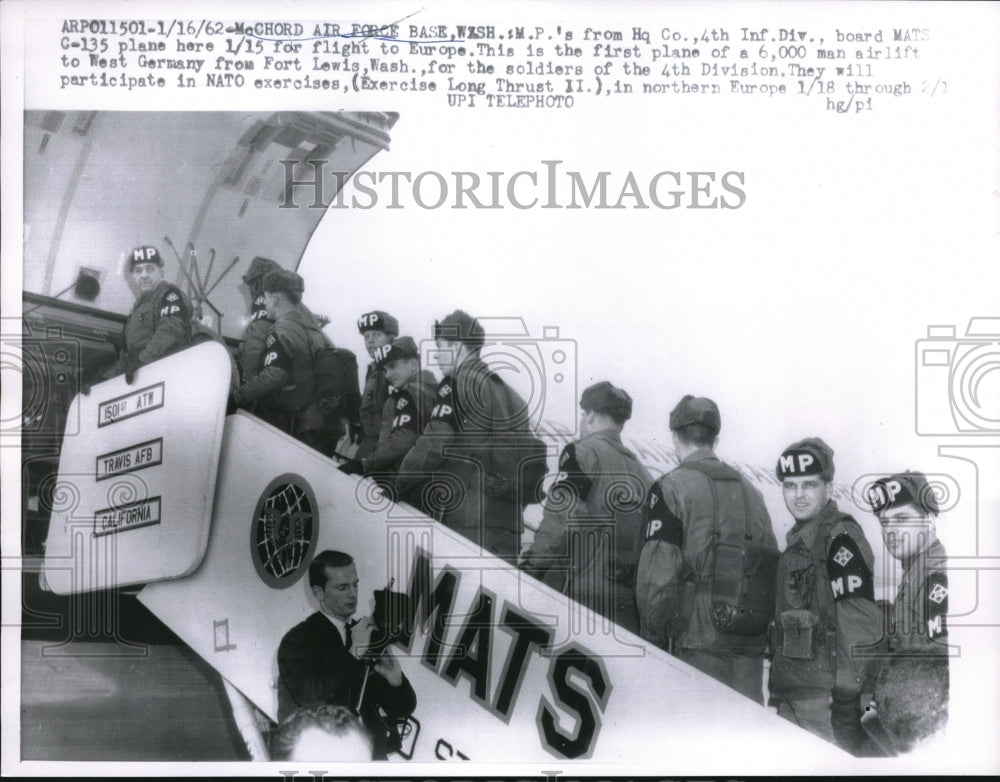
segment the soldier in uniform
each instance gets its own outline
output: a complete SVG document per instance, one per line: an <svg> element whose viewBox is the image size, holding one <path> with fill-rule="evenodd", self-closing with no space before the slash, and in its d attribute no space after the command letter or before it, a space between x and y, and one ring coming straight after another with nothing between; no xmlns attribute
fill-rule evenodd
<svg viewBox="0 0 1000 782"><path fill-rule="evenodd" d="M383 408L382 426L383 434L376 449L361 460L361 471L366 475L375 475L391 483L403 459L416 442L431 414L435 401L437 382L432 373L420 368L420 359L418 346L411 337L406 336L395 339L383 361L384 372L392 391Z"/></svg>
<svg viewBox="0 0 1000 782"><path fill-rule="evenodd" d="M282 268L279 264L273 260L257 256L251 262L243 280L249 288L251 299L249 319L239 357L243 380L247 381L258 371L260 354L263 349L265 337L271 325L268 314L263 287L263 278L267 273Z"/></svg>
<svg viewBox="0 0 1000 782"><path fill-rule="evenodd" d="M883 662L874 695L876 708L883 727L889 731L896 751L907 751L920 741L942 729L947 721L949 680L947 636L948 588L946 552L936 533L939 506L932 487L921 472L905 472L875 481L868 491L868 500L879 520L886 549L904 568L895 600L889 612L887 642L891 657Z"/></svg>
<svg viewBox="0 0 1000 782"><path fill-rule="evenodd" d="M740 545L757 546L775 555L777 547L771 521L760 492L736 470L719 460L714 451L722 425L719 409L712 400L685 395L671 413L669 421L679 466L653 483L646 500L644 541L638 561L636 592L642 636L696 668L759 703L763 703L763 656L766 644L766 617L751 635L729 632L713 611L716 545L733 541Z"/></svg>
<svg viewBox="0 0 1000 782"><path fill-rule="evenodd" d="M861 725L863 689L869 684L871 653L881 639L882 615L874 600L873 553L861 528L851 516L841 512L832 498L834 466L832 449L820 438L808 438L790 445L779 458L775 473L782 484L785 504L795 520L780 560L776 588L774 653L770 680L779 715L855 754L867 754L865 734Z"/></svg>
<svg viewBox="0 0 1000 782"><path fill-rule="evenodd" d="M242 407L251 407L258 416L320 451L325 441L324 420L316 402L313 374L313 359L319 349L329 344L325 335L320 331L312 314L300 304L305 282L297 273L279 269L267 273L262 281L267 310L274 322L269 326L255 372L232 395L234 403Z"/></svg>
<svg viewBox="0 0 1000 782"><path fill-rule="evenodd" d="M422 509L443 523L496 555L515 563L520 550L521 510L515 491L512 497L508 490L513 481L495 470L493 439L499 432L514 431L527 420L527 405L496 376L479 357L486 334L477 320L464 311L457 310L435 324L434 334L444 375L437 388L436 401L430 420L416 443L403 460L394 485L401 496L424 489Z"/></svg>
<svg viewBox="0 0 1000 782"><path fill-rule="evenodd" d="M559 473L546 499L542 521L521 566L528 572L626 629L638 634L639 625L634 593L635 563L640 532L642 504L653 479L633 452L622 444L621 433L632 412L632 399L625 391L604 380L585 389L580 400L580 439L564 447L559 459Z"/></svg>
<svg viewBox="0 0 1000 782"><path fill-rule="evenodd" d="M191 339L191 325L192 309L187 297L175 286L164 281L164 264L157 247L141 246L132 250L128 264L132 279L140 293L124 327L125 348L117 361L102 376L108 378L124 373L127 383L131 384L139 367L189 346Z"/></svg>
<svg viewBox="0 0 1000 782"><path fill-rule="evenodd" d="M393 341L399 335L399 325L397 319L384 311L374 311L363 314L357 321L358 329L364 338L365 346L372 360L367 369L360 407L360 416L361 428L359 446L354 458L360 462L375 450L383 433L383 424L382 413L389 396L388 383L386 379L383 361Z"/></svg>

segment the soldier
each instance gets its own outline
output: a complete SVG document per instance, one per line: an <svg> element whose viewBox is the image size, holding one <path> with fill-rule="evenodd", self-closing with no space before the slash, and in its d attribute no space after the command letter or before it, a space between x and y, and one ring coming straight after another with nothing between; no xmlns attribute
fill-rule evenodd
<svg viewBox="0 0 1000 782"><path fill-rule="evenodd" d="M176 286L164 281L164 264L157 247L141 246L132 250L128 266L139 295L124 327L125 348L116 363L104 372L103 377L108 378L125 373L126 382L131 384L138 368L190 345L192 308L187 298Z"/></svg>
<svg viewBox="0 0 1000 782"><path fill-rule="evenodd" d="M249 319L243 342L240 348L239 357L243 380L247 381L258 371L260 354L264 345L264 340L270 325L263 287L263 278L268 272L281 269L280 265L273 260L257 256L253 258L243 279L249 288L251 299Z"/></svg>
<svg viewBox="0 0 1000 782"><path fill-rule="evenodd" d="M422 435L403 460L395 484L398 493L416 492L433 476L423 510L489 551L515 564L519 552L522 517L517 492L509 493L517 478L495 470L494 435L522 428L527 420L527 405L495 375L479 357L486 334L477 320L464 311L457 310L435 324L434 334L444 375L438 386L435 407Z"/></svg>
<svg viewBox="0 0 1000 782"><path fill-rule="evenodd" d="M713 400L685 395L671 413L669 421L679 466L653 483L645 505L645 540L638 563L636 593L643 637L674 653L678 658L758 702L763 704L763 658L770 607L755 609L753 626L743 627L732 624L727 616L716 609L716 592L721 582L743 576L727 570L730 559L719 554L721 543L736 551L744 551L756 560L770 553L772 563L777 559L777 545L762 495L744 476L718 459L714 452L722 425L719 410ZM773 584L773 568L757 572L756 579ZM754 592L763 588L755 583Z"/></svg>
<svg viewBox="0 0 1000 782"><path fill-rule="evenodd" d="M832 498L834 466L832 449L820 438L808 438L788 446L778 461L775 474L782 483L785 504L795 521L779 564L776 597L774 658L771 669L771 688L781 716L857 755L867 751L862 723L862 692L871 671L864 650L873 648L881 638L881 613L874 601L873 554L861 528L852 517L841 512Z"/></svg>
<svg viewBox="0 0 1000 782"><path fill-rule="evenodd" d="M359 446L354 458L361 461L375 450L383 433L382 412L389 395L388 386L382 361L387 353L392 342L399 334L398 320L384 311L372 311L362 315L357 322L359 332L363 335L365 346L372 360L367 369L360 409L361 432Z"/></svg>
<svg viewBox="0 0 1000 782"><path fill-rule="evenodd" d="M589 386L581 396L580 439L567 445L560 454L558 475L546 499L542 521L522 565L527 571L617 624L638 634L639 625L634 592L635 562L641 526L642 503L652 482L651 476L632 451L623 445L621 435L625 422L632 417L632 398L624 391L605 381Z"/></svg>
<svg viewBox="0 0 1000 782"><path fill-rule="evenodd" d="M382 436L376 449L361 460L361 470L366 475L376 474L390 483L404 457L416 442L431 414L435 400L437 382L432 373L420 368L419 348L411 337L400 337L393 342L383 361L383 367L388 382L393 390L383 409Z"/></svg>
<svg viewBox="0 0 1000 782"><path fill-rule="evenodd" d="M882 725L890 731L896 749L908 752L916 743L943 728L947 718L949 684L947 635L948 587L946 552L936 534L936 524L939 513L937 498L925 475L919 472L906 472L876 481L868 491L868 500L879 520L887 552L903 564L904 570L889 616L888 648L893 657L883 663L875 693L875 703Z"/></svg>
<svg viewBox="0 0 1000 782"><path fill-rule="evenodd" d="M255 372L232 395L234 403L242 407L251 407L258 416L315 448L322 450L325 441L324 420L315 399L313 360L317 351L330 343L318 327L314 318L300 303L305 282L298 274L281 269L268 272L263 278L263 289L268 314L275 320L268 328Z"/></svg>
<svg viewBox="0 0 1000 782"><path fill-rule="evenodd" d="M937 652L947 658L947 626L946 622L948 587L946 568L947 554L936 534L936 523L939 512L937 500L924 474L910 471L876 481L868 492L868 499L879 520L887 551L905 567L891 614L889 641L889 651L900 653L916 650Z"/></svg>

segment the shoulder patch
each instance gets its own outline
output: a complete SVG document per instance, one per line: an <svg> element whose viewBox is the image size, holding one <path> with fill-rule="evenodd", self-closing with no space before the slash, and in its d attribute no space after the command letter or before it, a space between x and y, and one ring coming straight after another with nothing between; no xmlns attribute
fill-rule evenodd
<svg viewBox="0 0 1000 782"><path fill-rule="evenodd" d="M835 537L828 548L827 557L827 572L835 601L850 598L860 598L874 601L874 581L873 576L856 541L846 532Z"/></svg>
<svg viewBox="0 0 1000 782"><path fill-rule="evenodd" d="M655 481L647 494L643 515L645 539L665 541L679 547L683 545L683 522L668 506L663 495L661 486L659 481Z"/></svg>
<svg viewBox="0 0 1000 782"><path fill-rule="evenodd" d="M934 639L947 635L947 625L946 616L948 612L948 584L946 572L938 571L932 571L928 575L925 583L927 634L929 638Z"/></svg>
<svg viewBox="0 0 1000 782"><path fill-rule="evenodd" d="M263 368L271 367L283 369L289 372L293 371L293 364L291 357L286 349L284 344L275 331L270 331L265 340L265 349L263 357Z"/></svg>
<svg viewBox="0 0 1000 782"><path fill-rule="evenodd" d="M430 416L430 420L443 422L450 426L455 432L459 431L458 417L455 410L454 401L452 398L452 386L450 378L443 378L438 387L435 403Z"/></svg>
<svg viewBox="0 0 1000 782"><path fill-rule="evenodd" d="M250 322L267 319L267 309L263 293L257 296L253 298L251 307Z"/></svg>
<svg viewBox="0 0 1000 782"><path fill-rule="evenodd" d="M402 430L411 431L418 435L420 434L420 426L417 417L417 412L407 392L402 390L397 390L396 395L395 414L393 418L392 431Z"/></svg>
<svg viewBox="0 0 1000 782"><path fill-rule="evenodd" d="M554 492L564 491L573 493L571 495L585 501L589 496L592 488L593 482L582 469L577 461L575 443L569 443L563 450L559 459L559 472L550 490Z"/></svg>
<svg viewBox="0 0 1000 782"><path fill-rule="evenodd" d="M188 320L191 316L188 307L179 290L174 286L170 286L165 290L161 304L159 314L160 317L175 317L184 320Z"/></svg>

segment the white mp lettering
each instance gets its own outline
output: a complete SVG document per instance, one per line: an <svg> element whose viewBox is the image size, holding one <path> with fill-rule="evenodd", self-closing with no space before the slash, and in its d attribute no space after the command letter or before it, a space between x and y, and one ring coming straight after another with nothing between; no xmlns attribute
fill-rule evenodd
<svg viewBox="0 0 1000 782"><path fill-rule="evenodd" d="M845 593L843 579L842 577L830 581L833 594L835 598Z"/></svg>
<svg viewBox="0 0 1000 782"><path fill-rule="evenodd" d="M880 485L869 488L869 504L876 508L882 508L886 503L886 496Z"/></svg>
<svg viewBox="0 0 1000 782"><path fill-rule="evenodd" d="M799 472L803 473L813 464L814 460L811 455L806 453L800 454L798 459L799 463Z"/></svg>

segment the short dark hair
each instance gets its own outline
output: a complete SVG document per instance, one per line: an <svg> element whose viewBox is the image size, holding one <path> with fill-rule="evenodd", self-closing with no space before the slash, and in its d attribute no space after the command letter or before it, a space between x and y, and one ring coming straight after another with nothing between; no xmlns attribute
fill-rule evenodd
<svg viewBox="0 0 1000 782"><path fill-rule="evenodd" d="M682 442L705 447L712 447L715 441L717 434L704 424L698 423L693 423L679 427L673 431Z"/></svg>
<svg viewBox="0 0 1000 782"><path fill-rule="evenodd" d="M345 568L355 563L352 556L343 552L332 550L324 550L315 556L309 567L309 579L310 587L316 587L325 588L327 580L326 568Z"/></svg>
<svg viewBox="0 0 1000 782"><path fill-rule="evenodd" d="M276 295L283 296L290 304L295 305L301 304L302 298L302 293L283 290L281 291L276 291L272 292L272 295Z"/></svg>
<svg viewBox="0 0 1000 782"><path fill-rule="evenodd" d="M315 727L334 737L343 737L355 731L372 746L372 737L359 718L353 711L343 705L325 704L314 707L305 707L297 709L280 725L273 738L271 752L273 760L285 760L289 759L301 734L309 728Z"/></svg>

